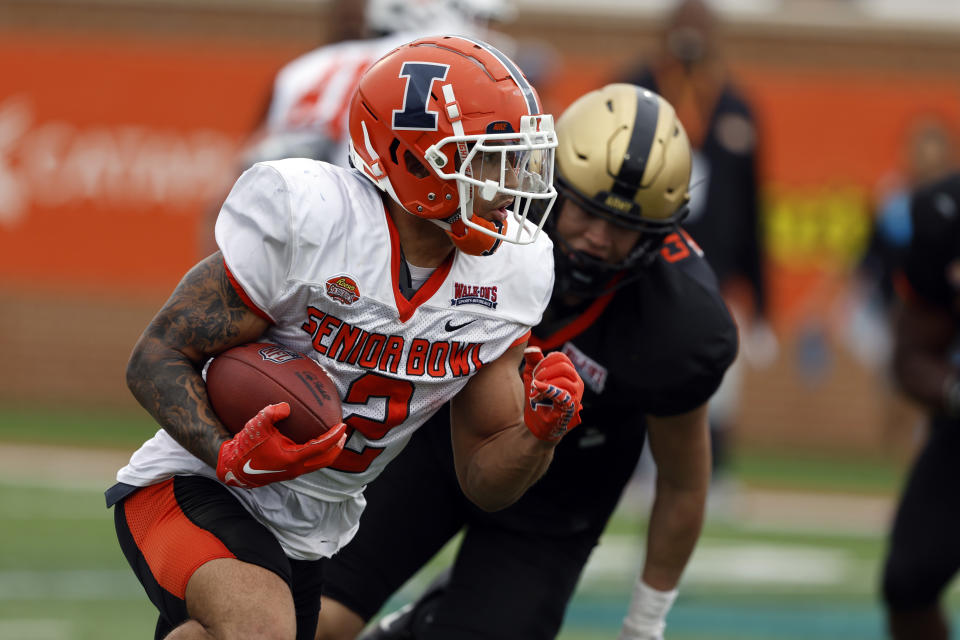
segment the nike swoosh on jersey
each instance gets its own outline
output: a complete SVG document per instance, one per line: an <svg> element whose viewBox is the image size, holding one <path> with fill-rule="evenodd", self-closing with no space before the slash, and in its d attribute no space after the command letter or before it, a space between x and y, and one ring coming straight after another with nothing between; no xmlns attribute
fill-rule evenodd
<svg viewBox="0 0 960 640"><path fill-rule="evenodd" d="M245 463L242 469L243 472L249 474L253 475L275 473L279 473L285 470L262 470L253 468L250 464L249 460L245 462Z"/></svg>
<svg viewBox="0 0 960 640"><path fill-rule="evenodd" d="M476 321L476 319L472 319L465 322L461 324L453 324L452 321L448 320L445 325L445 330L449 332L455 331L468 325Z"/></svg>

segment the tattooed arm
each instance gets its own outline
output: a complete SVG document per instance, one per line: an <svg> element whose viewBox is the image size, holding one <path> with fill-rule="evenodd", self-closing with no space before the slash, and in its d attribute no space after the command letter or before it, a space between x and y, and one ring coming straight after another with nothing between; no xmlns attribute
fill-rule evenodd
<svg viewBox="0 0 960 640"><path fill-rule="evenodd" d="M177 442L197 457L216 468L220 445L232 437L215 415L209 403L200 368L207 358L234 346L256 340L268 327L267 321L253 313L241 299L228 280L221 254L217 252L200 262L185 275L170 298L144 331L134 348L126 372L127 384L137 400Z"/></svg>

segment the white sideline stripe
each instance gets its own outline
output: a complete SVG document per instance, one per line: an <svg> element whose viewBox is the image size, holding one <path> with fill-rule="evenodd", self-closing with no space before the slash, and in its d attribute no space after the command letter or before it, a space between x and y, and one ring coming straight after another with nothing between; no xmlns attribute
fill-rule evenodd
<svg viewBox="0 0 960 640"><path fill-rule="evenodd" d="M87 449L62 446L21 444L4 442L0 448L0 484L9 484L13 486L30 486L70 490L91 490L95 487L102 491L113 483L117 470L129 461L131 451Z"/></svg>
<svg viewBox="0 0 960 640"><path fill-rule="evenodd" d="M761 585L824 586L845 584L857 572L848 552L837 549L792 545L756 544L744 545L732 544L715 546L705 545L695 551L685 576L687 583L713 584L734 583Z"/></svg>
<svg viewBox="0 0 960 640"><path fill-rule="evenodd" d="M702 541L695 550L683 579L685 584L719 585L734 584L764 586L830 586L846 584L860 576L860 566L848 552L840 549L802 545L788 545ZM592 555L584 571L584 582L606 582L626 576L631 580L643 563L643 542L642 536L606 535Z"/></svg>
<svg viewBox="0 0 960 640"><path fill-rule="evenodd" d="M16 571L0 571L0 601L48 600L91 601L113 600L140 600L144 598L143 591L132 572L128 570L65 570L35 571L20 570ZM0 639L6 637L0 631Z"/></svg>
<svg viewBox="0 0 960 640"><path fill-rule="evenodd" d="M7 505L0 501L0 521L7 522L34 522L40 520L71 521L113 521L112 511L108 510L102 497L96 504L92 505L85 502L79 505L49 505L41 502L23 505Z"/></svg>
<svg viewBox="0 0 960 640"><path fill-rule="evenodd" d="M116 481L108 478L102 481L86 480L73 480L65 478L39 478L4 476L0 475L0 487L47 489L61 491L72 491L86 493L98 492L102 493Z"/></svg>
<svg viewBox="0 0 960 640"><path fill-rule="evenodd" d="M11 619L7 620L0 620L0 640L66 640L73 637L71 625L65 621L45 619Z"/></svg>

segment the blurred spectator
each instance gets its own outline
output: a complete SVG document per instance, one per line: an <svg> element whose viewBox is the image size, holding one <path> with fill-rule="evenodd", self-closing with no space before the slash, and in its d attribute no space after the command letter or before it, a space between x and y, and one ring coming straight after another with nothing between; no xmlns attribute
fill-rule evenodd
<svg viewBox="0 0 960 640"><path fill-rule="evenodd" d="M960 174L954 174L917 191L911 202L911 238L903 264L904 278L897 283L904 302L894 325L894 376L905 392L929 412L929 435L911 470L895 518L883 575L883 594L891 637L895 640L948 640L949 630L940 602L943 592L960 567L960 521L955 504L960 491L960 474L955 473L960 454L960 363L956 346L960 324Z"/></svg>
<svg viewBox="0 0 960 640"><path fill-rule="evenodd" d="M750 364L764 368L777 358L778 343L768 324L758 199L757 154L757 128L750 105L731 81L720 53L717 17L704 0L680 0L669 15L661 32L658 54L628 72L624 80L657 91L676 107L694 148L690 214L683 225L703 249L741 331L741 352ZM743 372L743 358L737 358L710 404L710 414L715 477L727 467L729 433L737 417Z"/></svg>

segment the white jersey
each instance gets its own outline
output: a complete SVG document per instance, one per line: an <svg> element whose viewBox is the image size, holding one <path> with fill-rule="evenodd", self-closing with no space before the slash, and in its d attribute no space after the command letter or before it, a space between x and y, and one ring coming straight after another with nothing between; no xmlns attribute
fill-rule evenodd
<svg viewBox="0 0 960 640"><path fill-rule="evenodd" d="M397 287L401 254L396 232L377 189L358 172L302 158L257 164L242 175L224 204L216 225L216 237L228 269L248 303L273 322L264 338L311 355L325 368L339 389L345 420L352 429L344 452L331 467L254 490L232 489L254 515L274 532L290 557L308 559L330 555L353 536L363 504L362 491L403 448L415 430L465 385L483 364L492 362L528 336L530 328L539 323L553 285L552 245L545 233L527 247L504 243L493 256L477 257L454 251L409 301ZM185 450L163 431L147 442L118 474L118 481L143 486L183 472L215 477L214 471Z"/></svg>

